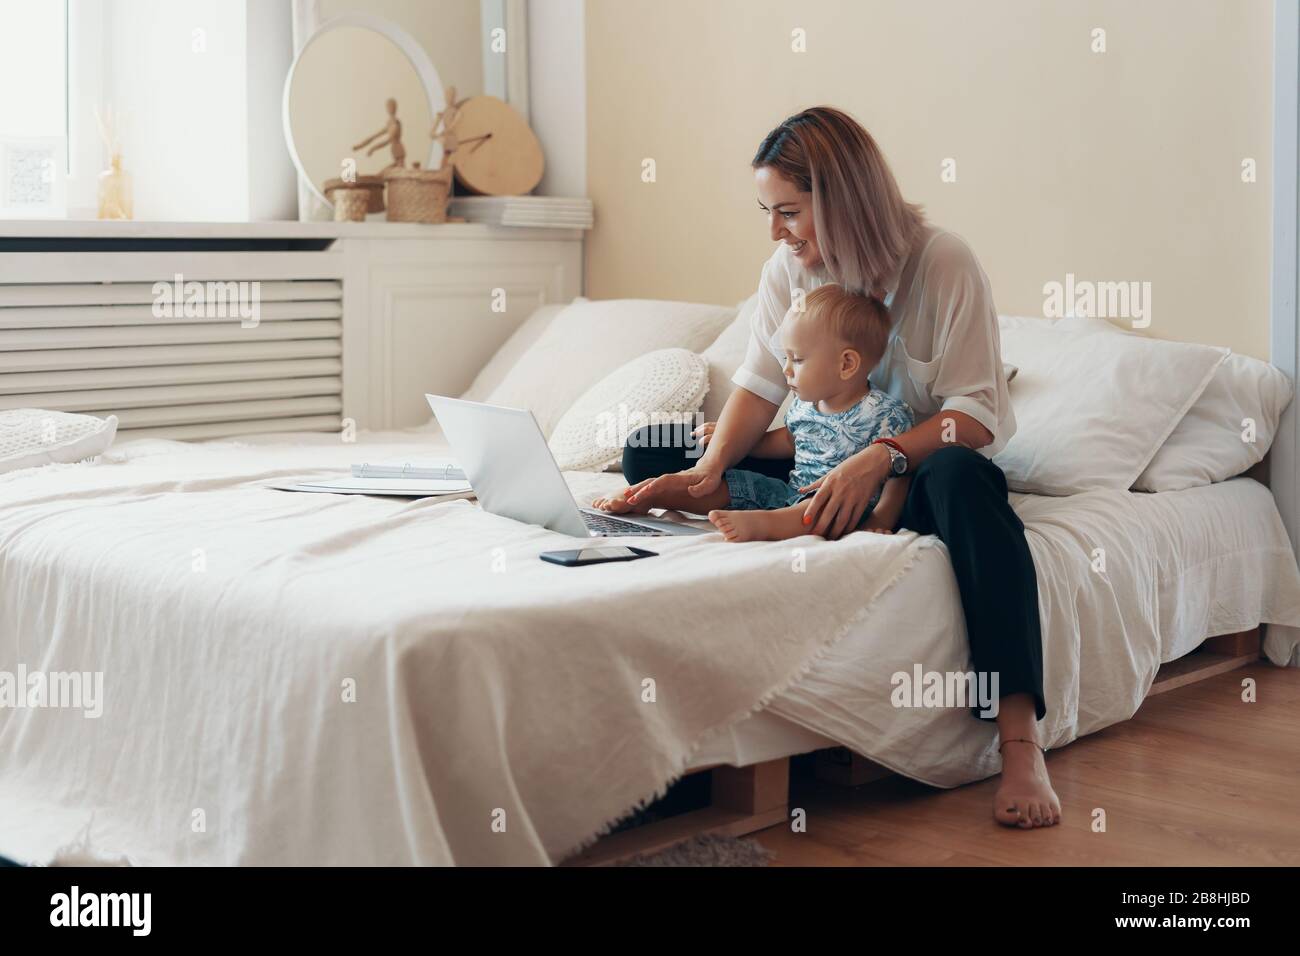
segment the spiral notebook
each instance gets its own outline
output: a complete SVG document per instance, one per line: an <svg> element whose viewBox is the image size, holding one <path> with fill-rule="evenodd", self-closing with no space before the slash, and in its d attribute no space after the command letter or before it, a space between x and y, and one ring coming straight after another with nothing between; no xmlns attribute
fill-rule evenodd
<svg viewBox="0 0 1300 956"><path fill-rule="evenodd" d="M352 477L361 478L408 479L435 480L453 480L464 481L466 477L464 473L453 461L428 461L363 463L351 465Z"/></svg>
<svg viewBox="0 0 1300 956"><path fill-rule="evenodd" d="M332 480L271 485L277 490L343 494L359 494L410 497L464 498L472 496L473 492L461 469L452 462L444 461L390 462L352 464L351 475Z"/></svg>

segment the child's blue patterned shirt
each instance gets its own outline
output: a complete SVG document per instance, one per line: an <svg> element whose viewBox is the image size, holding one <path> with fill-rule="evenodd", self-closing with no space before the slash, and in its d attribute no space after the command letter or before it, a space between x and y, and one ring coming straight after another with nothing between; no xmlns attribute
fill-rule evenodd
<svg viewBox="0 0 1300 956"><path fill-rule="evenodd" d="M915 417L907 404L874 387L862 400L841 413L822 413L814 405L793 397L787 412L786 425L790 430L795 450L794 465L787 482L755 472L741 469L729 469L723 474L729 490L731 509L768 510L786 507L812 495L797 490L825 476L836 466L881 437L893 437L910 430ZM873 510L882 493L879 489L868 503L867 514Z"/></svg>
<svg viewBox="0 0 1300 956"><path fill-rule="evenodd" d="M790 430L795 450L795 465L790 475L790 488L795 491L823 477L835 467L869 445L877 438L896 436L912 429L914 421L913 413L907 404L877 388L872 388L862 400L843 412L823 413L815 405L793 397L786 416L786 425Z"/></svg>

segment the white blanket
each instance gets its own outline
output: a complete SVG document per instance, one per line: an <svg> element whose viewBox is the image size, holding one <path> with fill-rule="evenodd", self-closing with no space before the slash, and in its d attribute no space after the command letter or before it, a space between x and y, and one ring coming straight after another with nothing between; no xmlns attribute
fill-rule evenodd
<svg viewBox="0 0 1300 956"><path fill-rule="evenodd" d="M319 475L358 458L356 446L238 447L136 441L116 451L123 460L0 475L0 670L104 675L100 717L72 707L11 707L0 709L0 854L44 862L74 843L79 854L149 863L540 864L560 860L678 777L701 738L767 704L858 619L918 553L918 538L859 535L832 548L816 539L752 547L726 546L717 535L655 540L660 557L629 563L567 569L537 560L539 551L573 546L573 539L485 513L472 503L288 493L258 486L271 480ZM368 448L365 458L415 456L411 449ZM596 486L610 477L586 475L576 482Z"/></svg>
<svg viewBox="0 0 1300 956"><path fill-rule="evenodd" d="M1037 729L1045 746L1058 747L1132 717L1143 701L1160 664L1184 656L1208 636L1244 631L1266 621L1268 637L1300 620L1300 574L1283 524L1267 488L1241 477L1221 484L1158 495L1110 491L1059 498L1011 493L1011 503L1024 522L1039 584L1047 713ZM921 663L925 670L947 671L967 666L969 650L961 604L944 545L930 537L933 546L919 555L904 577L878 599L871 614L765 710L841 743L900 773L938 787L953 787L985 778L1002 769L994 730L959 709L896 710L883 698L893 673ZM1276 665L1287 659L1269 654Z"/></svg>
<svg viewBox="0 0 1300 956"><path fill-rule="evenodd" d="M361 459L429 457L430 446L282 442L242 445L133 442L114 451L127 462L61 466L0 477L0 670L99 671L104 675L103 716L45 708L0 709L0 854L47 862L63 850L142 863L547 863L586 845L624 813L662 793L708 734L764 707L922 781L951 787L998 772L994 727L961 708L896 708L890 702L894 672L969 670L960 605L942 542L913 534L729 545L716 536L654 540L659 558L569 570L537 561L538 551L573 546L573 540L483 513L471 503L294 494L257 487L272 480L319 477ZM1043 742L1055 746L1132 716L1169 649L1162 646L1156 583L1163 573L1139 496L1105 491L1061 500L1014 494L1039 573L1047 702ZM1291 557L1262 588L1261 615L1300 627L1300 576ZM582 501L622 484L621 475L572 475L569 482ZM1243 536L1285 538L1279 519L1262 504ZM929 593L897 601L903 579Z"/></svg>

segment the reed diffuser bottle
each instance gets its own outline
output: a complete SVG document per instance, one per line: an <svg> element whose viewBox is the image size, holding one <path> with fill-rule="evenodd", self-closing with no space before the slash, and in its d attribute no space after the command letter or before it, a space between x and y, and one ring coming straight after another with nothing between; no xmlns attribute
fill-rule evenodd
<svg viewBox="0 0 1300 956"><path fill-rule="evenodd" d="M98 177L98 219L129 220L133 219L133 201L132 182L130 174L121 168L121 153L113 153L109 168L101 172Z"/></svg>
<svg viewBox="0 0 1300 956"><path fill-rule="evenodd" d="M101 116L97 109L95 114L101 137L107 154L111 157L109 167L98 175L98 219L133 220L133 188L130 174L122 169L120 145L117 139L112 111L110 107L105 116Z"/></svg>

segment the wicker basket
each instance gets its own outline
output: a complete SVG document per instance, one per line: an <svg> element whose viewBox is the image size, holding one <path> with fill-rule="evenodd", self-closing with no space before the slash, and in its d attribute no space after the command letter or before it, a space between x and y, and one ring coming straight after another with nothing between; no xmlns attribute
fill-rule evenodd
<svg viewBox="0 0 1300 956"><path fill-rule="evenodd" d="M379 175L358 176L353 183L337 178L326 181L323 190L327 199L334 204L334 220L339 221L363 221L367 213L384 212L384 181Z"/></svg>
<svg viewBox="0 0 1300 956"><path fill-rule="evenodd" d="M387 185L387 220L398 222L443 223L447 221L447 211L451 174L451 169L433 171L417 168L412 169L398 168L387 170L383 175Z"/></svg>
<svg viewBox="0 0 1300 956"><path fill-rule="evenodd" d="M365 220L370 202L370 190L363 188L339 188L332 190L330 197L334 205L334 221L354 221L359 222Z"/></svg>

